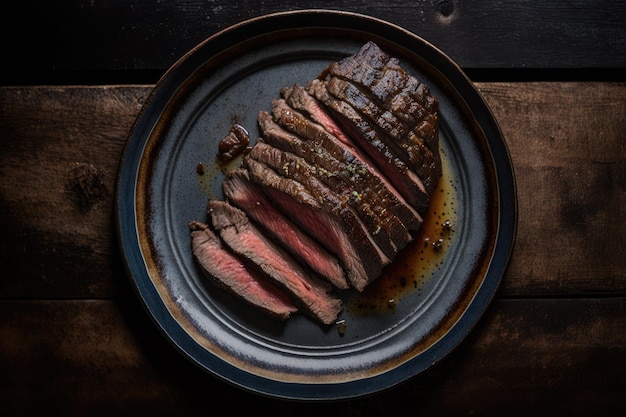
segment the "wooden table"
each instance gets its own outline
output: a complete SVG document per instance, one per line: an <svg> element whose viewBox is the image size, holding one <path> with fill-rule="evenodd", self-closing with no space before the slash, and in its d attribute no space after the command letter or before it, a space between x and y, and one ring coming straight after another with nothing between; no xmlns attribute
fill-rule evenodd
<svg viewBox="0 0 626 417"><path fill-rule="evenodd" d="M278 415L549 415L559 411L572 415L624 415L626 411L626 123L626 5L622 2L520 3L446 1L422 2L282 2L281 6L255 1L162 1L155 4L140 0L102 4L68 1L64 7L21 5L2 17L4 61L0 83L0 415L206 415L215 412L217 404L225 404L229 412L262 411ZM367 13L401 25L437 45L465 69L495 114L510 150L518 186L519 224L513 255L495 299L472 333L451 355L428 372L386 392L360 399L333 403L302 404L261 397L233 387L197 369L185 359L158 332L138 302L122 264L114 225L113 202L116 174L129 129L159 76L181 55L210 34L248 17L306 7L323 7ZM23 23L8 35L8 19Z"/></svg>

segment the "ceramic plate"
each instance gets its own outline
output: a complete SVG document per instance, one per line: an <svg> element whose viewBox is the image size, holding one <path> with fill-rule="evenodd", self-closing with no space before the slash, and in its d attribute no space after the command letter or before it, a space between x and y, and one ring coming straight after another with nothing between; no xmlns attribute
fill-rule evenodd
<svg viewBox="0 0 626 417"><path fill-rule="evenodd" d="M494 296L512 249L516 224L516 202L514 180L508 152L497 124L483 99L458 66L438 49L416 35L394 25L371 17L343 12L318 10L273 14L246 21L214 35L186 54L162 77L147 100L131 132L119 170L116 211L121 249L128 272L140 299L158 327L180 352L204 370L244 389L275 397L305 400L326 400L358 397L387 389L418 375L445 357L468 335ZM405 69L428 85L440 103L440 143L445 172L417 242L402 253L392 267L363 294L343 292L344 308L337 324L324 326L300 314L283 323L271 321L207 282L192 258L188 221L207 221L206 205L209 198L222 198L223 168L216 163L217 144L235 122L247 128L254 142L259 133L256 123L257 112L270 109L272 99L278 97L280 88L313 79L331 62L354 53L370 39L399 60ZM199 163L204 165L204 176L196 172Z"/></svg>

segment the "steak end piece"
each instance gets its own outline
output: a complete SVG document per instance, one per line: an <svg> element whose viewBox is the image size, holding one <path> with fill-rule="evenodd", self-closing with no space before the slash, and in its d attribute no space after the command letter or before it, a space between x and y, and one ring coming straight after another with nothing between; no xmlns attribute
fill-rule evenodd
<svg viewBox="0 0 626 417"><path fill-rule="evenodd" d="M203 271L217 287L221 288L233 294L272 318L282 322L298 311L297 307L293 304L285 292L269 282L262 276L249 268L223 245L222 241L211 229L209 225L192 220L189 224L191 233L194 258Z"/></svg>
<svg viewBox="0 0 626 417"><path fill-rule="evenodd" d="M301 311L325 324L334 323L342 309L342 301L332 294L332 285L305 270L294 258L267 237L254 225L250 221L244 212L224 201L211 200L208 205L208 211L214 227L231 250L281 288L288 293L291 299Z"/></svg>

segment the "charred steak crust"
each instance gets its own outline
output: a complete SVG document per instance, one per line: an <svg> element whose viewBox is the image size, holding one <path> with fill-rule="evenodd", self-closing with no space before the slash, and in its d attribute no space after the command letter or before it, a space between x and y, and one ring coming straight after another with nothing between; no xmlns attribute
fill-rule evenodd
<svg viewBox="0 0 626 417"><path fill-rule="evenodd" d="M196 259L215 284L232 292L272 317L283 320L299 310L325 325L335 322L342 309L341 300L333 291L352 288L362 292L414 237L423 222L422 218L442 173L438 134L439 124L439 104L426 85L401 67L400 60L387 54L373 42L367 42L354 54L331 64L306 85L296 84L280 89L280 97L271 101L271 111L260 110L257 118L260 136L252 147L247 149L240 166L228 172L223 184L224 201L210 200L207 207L211 225L191 221L192 245Z"/></svg>
<svg viewBox="0 0 626 417"><path fill-rule="evenodd" d="M329 94L324 83L319 80L313 80L308 87L310 93L312 94L326 106L337 121L340 126L353 141L355 145L364 151L390 180L393 185L398 189L406 201L422 212L428 207L429 197L422 182L417 176L389 147L385 136L380 134L381 132L373 127L371 123L360 114L348 103Z"/></svg>

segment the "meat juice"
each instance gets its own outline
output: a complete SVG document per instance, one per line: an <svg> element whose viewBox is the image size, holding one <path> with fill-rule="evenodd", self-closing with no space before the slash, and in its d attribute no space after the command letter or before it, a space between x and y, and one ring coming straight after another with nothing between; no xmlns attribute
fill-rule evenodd
<svg viewBox="0 0 626 417"><path fill-rule="evenodd" d="M219 194L217 194L213 191L214 183L222 178L228 171L241 165L242 155L238 155L226 163L222 163L217 158L209 164L200 161L196 167L196 176L203 192L211 199L219 199L223 198L221 195L221 187L219 190Z"/></svg>
<svg viewBox="0 0 626 417"><path fill-rule="evenodd" d="M394 311L397 303L401 302L403 296L414 291L419 291L425 282L429 280L441 265L454 236L456 217L456 191L453 177L443 151L441 151L443 173L435 190L432 195L428 209L424 217L424 222L412 242L399 252L391 264L386 267L380 277L373 282L358 296L352 299L350 304L346 306L348 312L353 315L376 314Z"/></svg>

